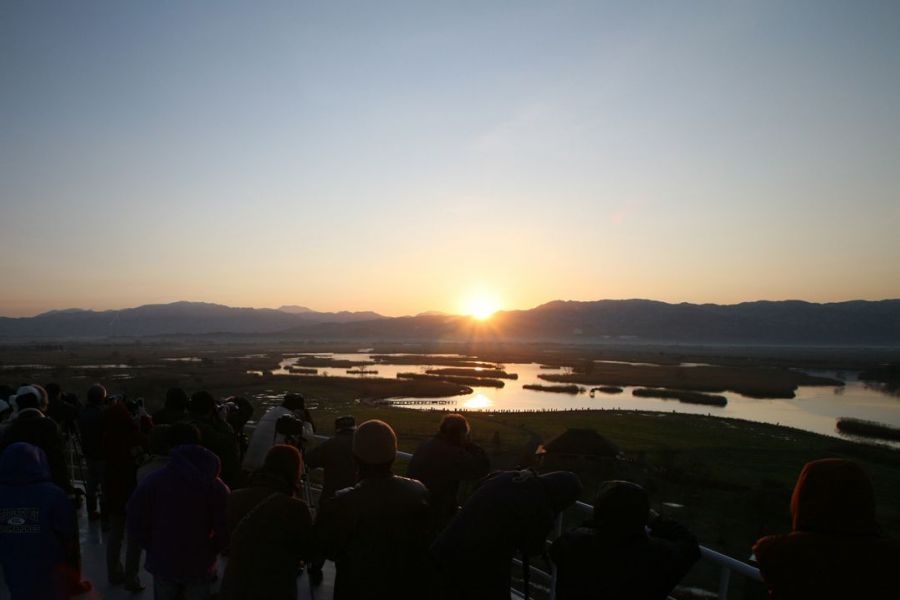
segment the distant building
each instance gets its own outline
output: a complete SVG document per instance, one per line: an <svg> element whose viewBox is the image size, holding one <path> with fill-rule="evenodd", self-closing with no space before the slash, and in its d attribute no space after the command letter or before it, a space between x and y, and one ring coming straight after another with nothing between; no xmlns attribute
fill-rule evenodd
<svg viewBox="0 0 900 600"><path fill-rule="evenodd" d="M541 470L567 470L575 472L589 472L595 475L604 476L610 476L614 473L616 460L619 453L619 448L607 438L593 429L579 428L571 428L538 448L539 463Z"/></svg>

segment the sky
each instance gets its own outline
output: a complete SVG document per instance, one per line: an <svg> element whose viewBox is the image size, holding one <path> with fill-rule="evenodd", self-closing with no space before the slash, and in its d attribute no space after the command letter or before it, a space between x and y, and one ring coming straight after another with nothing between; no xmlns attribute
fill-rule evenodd
<svg viewBox="0 0 900 600"><path fill-rule="evenodd" d="M282 2L100 1L56 2L8 0L0 8L0 316L26 316L61 308L107 309L181 300L261 307L299 304L318 310L373 310L388 315L463 311L472 304L524 309L555 299L649 298L668 301L732 303L762 299L801 299L819 302L900 297L900 3L867 1L567 2Z"/></svg>

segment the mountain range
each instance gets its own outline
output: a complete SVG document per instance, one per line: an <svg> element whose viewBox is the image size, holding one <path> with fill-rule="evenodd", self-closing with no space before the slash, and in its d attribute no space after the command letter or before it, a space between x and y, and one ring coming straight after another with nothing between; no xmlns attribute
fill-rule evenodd
<svg viewBox="0 0 900 600"><path fill-rule="evenodd" d="M673 304L649 300L603 300L595 301L553 301L528 310L500 311L483 323L464 316L431 313L391 318L372 312L319 312L300 306L285 306L278 309L235 308L216 304L185 302L146 306L114 311L60 310L26 318L0 318L0 339L94 338L213 334L249 334L320 340L376 340L381 341L490 339L495 340L581 342L620 341L686 343L715 343L889 345L900 344L900 300L858 301L819 304L801 301L760 301L729 305L681 303Z"/></svg>

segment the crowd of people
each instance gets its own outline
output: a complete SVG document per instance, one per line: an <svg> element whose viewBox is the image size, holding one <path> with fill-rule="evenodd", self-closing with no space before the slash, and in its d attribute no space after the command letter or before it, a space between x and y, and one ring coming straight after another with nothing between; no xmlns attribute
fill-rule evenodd
<svg viewBox="0 0 900 600"><path fill-rule="evenodd" d="M367 598L509 599L515 557L523 561L522 584L529 588L529 562L547 555L556 569L556 598L665 599L701 556L697 540L685 527L653 511L646 491L634 482L602 482L589 520L546 544L558 516L584 493L576 474L562 471L541 474L529 469L492 472L487 453L471 441L469 422L461 414L444 415L434 436L418 446L404 475L396 474L397 436L389 423L373 419L357 425L352 415L336 419L334 437L314 445L315 424L301 394L291 393L262 416L248 439L243 427L253 414L253 405L240 396L218 401L205 390L189 395L177 387L168 391L163 408L150 416L141 401L110 394L98 383L89 389L84 406L57 386L23 385L0 405L0 562L13 600L70 598L92 588L82 575L76 509L106 530L106 573L109 583L135 593L145 588L139 574L142 555L157 600L198 600L211 598L221 556L227 557L217 596L223 600L297 598L297 575L305 568L312 586L321 582L324 561L335 562L334 599ZM772 598L900 597L900 588L889 576L900 558L900 546L878 534L871 482L854 462L834 459L809 463L802 472L792 499L793 533L763 538L753 548ZM314 506L302 475L311 469L322 469L322 492ZM461 485L474 488L460 507Z"/></svg>

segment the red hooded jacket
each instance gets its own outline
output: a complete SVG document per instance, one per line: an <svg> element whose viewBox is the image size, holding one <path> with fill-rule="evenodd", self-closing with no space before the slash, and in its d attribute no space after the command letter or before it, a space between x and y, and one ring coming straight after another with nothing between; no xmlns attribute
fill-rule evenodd
<svg viewBox="0 0 900 600"><path fill-rule="evenodd" d="M806 463L799 477L792 496L791 509L793 524L791 534L763 537L753 547L762 575L773 600L814 599L818 600L900 598L900 577L896 571L900 563L900 544L880 536L875 517L875 498L870 480L858 464L843 459L824 459Z"/></svg>

